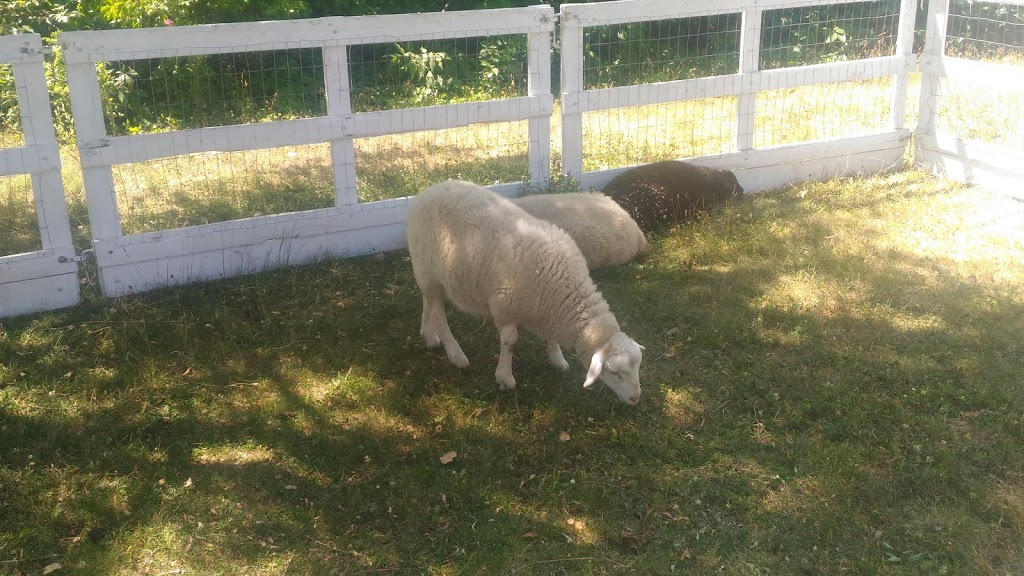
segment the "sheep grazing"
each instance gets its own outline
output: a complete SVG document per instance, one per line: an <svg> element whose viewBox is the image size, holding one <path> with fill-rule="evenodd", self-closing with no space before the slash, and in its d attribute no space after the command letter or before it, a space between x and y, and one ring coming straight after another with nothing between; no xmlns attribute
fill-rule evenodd
<svg viewBox="0 0 1024 576"><path fill-rule="evenodd" d="M552 223L567 233L576 243L591 270L624 264L646 251L647 241L643 233L629 214L612 199L602 193L566 193L562 194L544 194L521 197L513 200L515 204L533 216Z"/></svg>
<svg viewBox="0 0 1024 576"><path fill-rule="evenodd" d="M407 238L414 276L424 298L420 332L429 348L442 344L451 363L464 368L470 363L452 334L446 318L445 299L451 300L462 311L492 318L500 334L500 353L495 375L501 389L510 390L517 385L512 373L512 357L520 325L547 342L549 363L562 369L569 368L560 346L570 347L589 370L583 386L590 389L599 377L626 403L637 404L640 394L639 371L643 347L621 331L616 318L590 278L585 259L569 235L551 223L536 218L503 197L468 181L446 181L429 187L413 199L409 204Z"/></svg>
<svg viewBox="0 0 1024 576"><path fill-rule="evenodd" d="M626 171L613 178L602 191L622 206L633 218L644 233L655 231L685 221L695 215L729 199L742 196L744 190L731 171L707 168L680 161L665 161L640 166Z"/></svg>

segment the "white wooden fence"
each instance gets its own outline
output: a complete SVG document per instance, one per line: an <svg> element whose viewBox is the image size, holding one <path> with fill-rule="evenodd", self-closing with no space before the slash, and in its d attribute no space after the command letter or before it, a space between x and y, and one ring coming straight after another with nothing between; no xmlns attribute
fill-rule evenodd
<svg viewBox="0 0 1024 576"><path fill-rule="evenodd" d="M13 70L24 143L21 147L0 149L0 177L23 174L30 175L41 240L41 249L26 253L0 257L0 317L69 306L79 303L78 264L72 241L61 176L61 164L54 128L44 69L44 52L39 34L26 34L14 36L0 36L0 64L10 64Z"/></svg>
<svg viewBox="0 0 1024 576"><path fill-rule="evenodd" d="M944 78L955 78L958 82L988 89L1009 91L1024 95L1024 66L983 62L946 55L946 34L951 0L929 0L928 23L924 51L921 57L922 82L919 121L915 135L916 146L916 161L952 178L982 185L1024 200L1024 162L1024 150L963 137L940 130L939 119L943 96L941 86ZM1024 0L998 0L988 3L1024 6Z"/></svg>
<svg viewBox="0 0 1024 576"><path fill-rule="evenodd" d="M556 16L548 5L528 8L406 15L354 17L96 32L68 32L60 37L70 90L96 259L103 295L115 296L174 284L237 275L281 265L305 263L326 256L348 256L403 247L407 198L360 203L356 191L354 138L520 120L528 121L530 180L541 181L550 175L551 49ZM747 190L760 190L798 180L883 171L902 162L912 133L905 125L907 80L916 63L911 47L916 0L901 0L895 54L854 61L762 70L759 61L763 14L773 9L850 3L845 0L722 0L713 5L695 0L620 0L593 4L563 4L561 15L561 71L562 171L579 178L585 186L599 187L623 169L583 172L583 115L588 112L733 95L737 100L734 152L692 159L697 163L734 170ZM112 137L106 130L96 65L112 61L315 47L322 50L327 109L322 117ZM331 208L250 218L155 232L124 234L118 208L112 167L195 153L253 150L316 143L330 143L336 203ZM491 101L369 112L352 112L346 47L363 44L524 33L528 38L528 95ZM78 300L78 277L61 183L59 156L46 94L42 46L37 35L0 37L0 62L13 64L25 137L24 147L0 150L0 175L31 174L42 238L42 250L0 258L0 317L75 304ZM584 35L589 26L736 13L742 18L738 69L725 75L632 86L586 89L583 80ZM888 127L872 134L765 148L755 148L755 104L763 91L885 77L893 78ZM1008 151L936 132L940 78L952 73L1024 86L1020 69L950 58L942 53L947 0L931 1L917 136L919 161L975 181L1021 182L1020 162L1005 161ZM497 186L501 193L516 194L519 183Z"/></svg>
<svg viewBox="0 0 1024 576"><path fill-rule="evenodd" d="M406 199L359 203L356 190L354 138L517 120L529 120L529 157L532 180L543 180L549 173L549 136L553 99L550 88L550 45L556 19L549 5L526 8L423 14L351 17L111 31L71 32L61 36L102 293L113 296L192 281L232 276L288 264L301 264L327 256L351 256L401 247L405 242ZM114 137L106 134L96 63L122 60L312 47L322 49L328 113L323 117ZM123 235L111 166L201 152L250 150L325 142L331 143L336 199L332 208L243 219L165 231ZM510 34L528 35L528 96L508 99L360 113L352 113L346 49L349 45Z"/></svg>

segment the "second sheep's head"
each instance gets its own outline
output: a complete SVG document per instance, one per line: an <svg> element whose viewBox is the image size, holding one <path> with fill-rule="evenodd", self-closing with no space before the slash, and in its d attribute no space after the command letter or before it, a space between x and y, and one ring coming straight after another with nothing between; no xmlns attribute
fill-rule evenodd
<svg viewBox="0 0 1024 576"><path fill-rule="evenodd" d="M602 347L593 354L586 379L583 384L584 388L591 388L598 379L605 383L624 402L631 405L638 404L641 391L639 377L639 369L642 358L643 347L623 332L618 332Z"/></svg>

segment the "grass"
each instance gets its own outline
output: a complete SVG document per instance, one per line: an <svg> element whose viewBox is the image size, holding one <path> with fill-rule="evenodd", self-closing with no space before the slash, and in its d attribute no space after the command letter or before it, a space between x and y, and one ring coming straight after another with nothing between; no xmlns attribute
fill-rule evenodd
<svg viewBox="0 0 1024 576"><path fill-rule="evenodd" d="M0 574L38 574L50 563L80 574L562 574L1020 574L1024 569L1024 355L1020 352L1024 325L1024 205L912 171L863 179L812 183L756 195L653 239L647 259L594 275L626 330L646 346L641 405L628 408L606 390L582 391L583 369L577 362L566 375L548 368L541 343L524 337L515 362L519 390L500 394L493 379L498 339L489 321L453 313L451 323L473 365L461 372L418 339L419 297L404 253L332 262L106 301L95 298L73 309L2 321L0 329L0 546ZM449 450L458 454L448 465L438 459Z"/></svg>

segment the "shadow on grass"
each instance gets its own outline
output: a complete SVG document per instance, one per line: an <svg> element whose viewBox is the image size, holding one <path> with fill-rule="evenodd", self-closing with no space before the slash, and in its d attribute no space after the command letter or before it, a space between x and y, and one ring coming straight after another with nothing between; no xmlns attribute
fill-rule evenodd
<svg viewBox="0 0 1024 576"><path fill-rule="evenodd" d="M498 337L490 321L453 313L452 326L472 364L460 372L418 340L419 296L403 254L337 262L170 290L9 322L0 332L0 439L12 449L0 454L0 567L32 574L54 560L85 573L195 572L204 573L358 573L362 571L460 573L943 573L1012 573L1020 568L1024 524L1020 336L1024 331L1021 289L949 257L929 256L877 240L910 223L899 207L915 200L876 194L875 201L811 187L758 196L656 240L646 261L594 274L625 330L647 346L640 407L627 407L606 390L582 391L583 369L576 363L567 375L547 367L541 343L526 337L516 352L517 391L500 394L493 379ZM873 185L919 193L921 204L940 203L952 193L881 178ZM458 454L450 465L437 459L450 450Z"/></svg>

